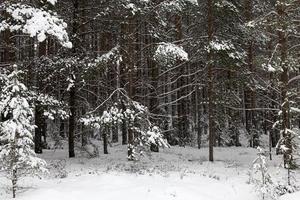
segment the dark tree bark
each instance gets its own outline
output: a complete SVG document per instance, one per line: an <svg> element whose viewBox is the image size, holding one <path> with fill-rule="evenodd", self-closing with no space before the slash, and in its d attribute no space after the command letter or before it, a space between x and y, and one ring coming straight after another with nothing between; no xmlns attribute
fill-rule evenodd
<svg viewBox="0 0 300 200"><path fill-rule="evenodd" d="M255 110L254 110L256 106L256 96L255 87L252 87L253 84L246 86L245 94L246 122L246 129L247 131L250 135L250 147L257 147L259 144L259 140L258 135L256 130L258 129L257 124L257 114ZM251 78L255 72L255 68L253 63L254 61L254 47L253 40L250 35L250 37L247 42L247 59L246 64L250 74ZM251 21L252 19L252 10L253 4L252 0L245 0L245 17L247 22Z"/></svg>
<svg viewBox="0 0 300 200"><path fill-rule="evenodd" d="M276 80L276 77L274 72L270 72L269 74L269 78L271 86L270 88L269 97L271 98L271 102L269 102L270 111L267 112L267 123L266 128L270 138L269 137L270 148L270 152L272 151L272 147L276 147L277 144L280 138L280 134L278 130L275 128L273 128L273 124L277 121L277 114L275 110L277 107L276 103L277 99L277 96L275 88L276 88L275 84ZM270 40L267 45L268 57L270 59L272 58L273 46L273 39L270 39ZM271 28L272 27L268 26L268 31L271 32L272 32Z"/></svg>
<svg viewBox="0 0 300 200"><path fill-rule="evenodd" d="M213 89L213 53L211 49L208 53L207 62L208 60L208 111L209 131L209 161L214 161L214 155L213 148L215 141L214 117L214 111L213 106L214 108ZM208 16L207 15L208 29L207 31L208 35L208 44L210 45L213 40L214 32L214 28L213 7L213 0L207 0Z"/></svg>
<svg viewBox="0 0 300 200"><path fill-rule="evenodd" d="M74 85L70 90L69 93L69 103L70 109L69 126L69 133L68 137L69 149L69 156L70 158L75 157L74 141L75 137L76 115L76 89Z"/></svg>
<svg viewBox="0 0 300 200"><path fill-rule="evenodd" d="M122 119L121 130L122 128L122 145L126 145L128 144L127 135L128 135L127 132L128 131L127 127L127 123L125 119ZM121 100L122 107L123 113L126 109L126 108L125 104L123 100Z"/></svg>
<svg viewBox="0 0 300 200"><path fill-rule="evenodd" d="M12 184L12 194L13 198L16 198L17 186L17 179L18 181L17 174L17 170L15 169L13 170L12 171L12 180L11 178Z"/></svg>
<svg viewBox="0 0 300 200"><path fill-rule="evenodd" d="M109 130L109 129L110 128L106 127L102 134L103 140L103 150L104 154L108 154L108 143L107 134Z"/></svg>
<svg viewBox="0 0 300 200"><path fill-rule="evenodd" d="M44 123L43 110L41 105L37 104L36 103L35 112L35 124L37 127L35 129L34 141L35 153L40 154L42 154L43 151L42 150L43 148L42 137L44 133Z"/></svg>
<svg viewBox="0 0 300 200"><path fill-rule="evenodd" d="M151 57L147 58L147 64L150 71L150 85L151 83L150 94L149 105L150 105L149 109L151 113L155 114L159 114L158 108L157 108L159 103L158 100L158 96L157 98L158 93L157 88L158 90L158 82L159 70L159 66L155 64L155 63ZM151 151L154 152L159 152L159 146L156 144L151 143L150 148ZM149 35L147 42L147 45L154 43L150 37Z"/></svg>
<svg viewBox="0 0 300 200"><path fill-rule="evenodd" d="M135 50L134 45L135 39L135 35L134 33L136 20L132 17L130 17L127 21L122 24L122 29L125 34L124 35L122 41L122 53L125 58L123 62L124 62L125 67L127 70L127 83L128 98L133 99L135 94L133 93L135 92L134 85L135 72L134 61ZM128 160L134 160L133 150L134 148L134 133L132 127L130 127L132 122L128 124L126 124L127 132L128 151L127 152L128 156ZM125 127L123 122L123 124L123 131ZM125 134L125 132L122 133Z"/></svg>
<svg viewBox="0 0 300 200"><path fill-rule="evenodd" d="M74 85L70 87L69 94L69 105L70 109L69 126L68 143L69 141L69 157L75 157L74 141L75 139L76 119L76 109L77 89L76 84L77 80L76 73L76 67L80 67L78 66L73 66L72 65L73 69L70 69L70 75L74 82ZM77 56L79 52L80 44L79 36L78 34L80 30L79 28L80 24L80 0L73 0L73 16L72 33L72 37L73 47L72 52L74 56Z"/></svg>
<svg viewBox="0 0 300 200"><path fill-rule="evenodd" d="M196 125L197 139L197 146L199 150L201 147L201 142L202 138L201 127L200 113L199 102L200 94L200 90L198 84L196 84L195 91L195 121Z"/></svg>
<svg viewBox="0 0 300 200"><path fill-rule="evenodd" d="M292 146L292 138L291 134L288 130L290 129L290 122L289 103L288 90L289 90L288 86L289 76L289 67L286 62L287 56L287 37L286 32L287 28L285 18L286 20L286 9L285 0L281 0L276 6L278 16L278 20L280 28L278 30L278 35L280 48L280 52L281 64L282 70L280 80L281 78L281 88L280 86L281 94L281 105L282 125L281 129L283 141L283 145L285 145L285 149L283 153L284 166L289 169L290 169L293 160L292 151L293 147Z"/></svg>
<svg viewBox="0 0 300 200"><path fill-rule="evenodd" d="M188 135L187 124L188 123L187 118L187 111L186 98L188 97L185 97L187 93L185 88L184 87L186 83L186 77L184 76L186 72L186 67L183 63L177 62L177 65L181 65L179 67L179 78L177 84L177 89L180 89L177 93L178 103L177 109L178 117L178 129L179 145L181 146L185 146L188 139ZM176 40L180 41L183 37L182 22L182 17L178 15L175 16L176 36Z"/></svg>
<svg viewBox="0 0 300 200"><path fill-rule="evenodd" d="M126 22L122 22L121 25L121 30L120 43L122 56L125 57L126 53L126 43L127 28L128 24ZM123 60L120 65L119 70L118 72L120 73L118 77L120 84L119 82L121 88L125 88L126 84L126 62ZM122 138L122 145L127 145L128 143L128 128L127 121L124 119L123 119L121 124ZM126 110L126 106L124 100L122 99L120 99L123 112Z"/></svg>

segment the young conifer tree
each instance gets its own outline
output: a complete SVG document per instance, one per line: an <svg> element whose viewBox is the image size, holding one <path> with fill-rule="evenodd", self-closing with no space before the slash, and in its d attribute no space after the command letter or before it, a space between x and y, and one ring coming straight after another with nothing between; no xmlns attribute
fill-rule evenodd
<svg viewBox="0 0 300 200"><path fill-rule="evenodd" d="M31 123L33 115L33 110L30 106L26 98L27 96L27 87L19 81L19 76L21 72L17 70L17 66L14 64L14 71L5 78L6 79L5 84L1 91L0 106L0 112L3 113L4 120L0 124L0 153L1 167L6 173L12 184L12 188L13 198L16 198L17 182L22 175L29 174L36 175L38 171L45 172L46 170L46 162L35 155L33 148L33 133L35 126Z"/></svg>
<svg viewBox="0 0 300 200"><path fill-rule="evenodd" d="M256 190L260 193L261 197L262 200L271 199L277 199L277 195L275 186L276 186L273 182L271 176L268 171L267 160L266 153L263 148L258 147L257 150L258 150L257 157L253 162L253 172L252 183L256 185Z"/></svg>

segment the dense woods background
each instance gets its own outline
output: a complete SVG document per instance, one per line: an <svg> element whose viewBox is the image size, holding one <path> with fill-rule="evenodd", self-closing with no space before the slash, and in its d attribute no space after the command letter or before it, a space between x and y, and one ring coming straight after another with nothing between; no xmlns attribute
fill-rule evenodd
<svg viewBox="0 0 300 200"><path fill-rule="evenodd" d="M54 141L57 148L62 141L68 141L70 157L75 157L75 148L82 148L92 143L93 139L97 138L104 141L104 153L108 153L107 146L112 143L121 142L129 145L128 155L137 135L126 120L121 119L121 123L111 123L98 131L92 126L85 126L84 122L104 113L114 106L124 111L136 102L147 107L147 119L158 126L170 145L210 147L210 160L213 160L213 146L241 146L241 140L247 141L247 146L256 147L267 137L271 148L284 145L291 149L293 134L300 125L299 109L300 105L299 57L300 5L298 0L211 0L204 1L185 0L58 0L55 6L46 1L8 1L2 0L0 4L23 3L58 14L68 25L67 29L73 48L64 48L56 38L50 35L43 41L22 32L0 28L0 62L1 70L12 70L12 64L17 64L19 69L24 71L22 79L26 86L40 96L34 102L35 116L35 153L42 153L43 148L49 148L48 141ZM1 19L10 18L9 14L1 7ZM151 144L151 151L159 151L158 144ZM285 157L286 162L290 162L291 157ZM287 156L293 152L284 152Z"/></svg>

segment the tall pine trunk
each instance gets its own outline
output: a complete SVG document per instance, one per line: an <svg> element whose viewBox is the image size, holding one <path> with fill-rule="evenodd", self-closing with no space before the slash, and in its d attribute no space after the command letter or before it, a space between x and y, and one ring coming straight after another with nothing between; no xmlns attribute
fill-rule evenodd
<svg viewBox="0 0 300 200"><path fill-rule="evenodd" d="M126 30L127 36L126 40L127 44L126 43L127 51L126 61L128 72L128 95L130 99L133 99L134 95L134 70L135 72L134 65L134 51L135 33L134 35L135 22L134 18L129 18ZM128 129L127 134L128 132L127 140L128 138L128 160L134 160L134 133L132 127L127 127Z"/></svg>
<svg viewBox="0 0 300 200"><path fill-rule="evenodd" d="M282 118L281 130L283 142L282 142L285 147L283 153L284 167L290 169L293 161L293 157L292 136L289 130L290 128L290 121L289 102L288 91L289 71L289 67L286 62L287 58L287 27L285 19L286 17L286 0L280 0L276 5L277 12L278 16L278 23L280 27L278 29L278 34L280 49L280 55L281 63L280 63L282 70L280 80L281 78L281 84L280 88L281 92L281 120Z"/></svg>
<svg viewBox="0 0 300 200"><path fill-rule="evenodd" d="M185 65L180 62L177 62L177 65L181 65L179 67L179 78L177 84L178 93L177 91L178 104L177 108L178 118L178 128L179 134L178 132L179 141L179 145L181 146L185 146L188 138L187 129L187 119L186 121L187 116L186 95L186 88L184 88L186 80L185 75L186 71L185 69ZM183 36L182 23L182 17L178 15L175 16L176 36L176 40L178 41L182 40Z"/></svg>
<svg viewBox="0 0 300 200"><path fill-rule="evenodd" d="M246 129L250 136L250 147L256 147L259 145L258 142L259 140L257 132L256 134L257 125L256 116L257 114L255 110L254 110L256 106L256 94L255 89L252 85L246 85L246 88L244 94L245 94L246 122ZM249 71L250 77L252 77L255 72L254 61L254 48L252 36L251 35L249 39L248 39L246 47L247 51L247 57L246 64ZM252 0L245 0L245 17L247 22L251 21L252 19L252 8L253 4Z"/></svg>
<svg viewBox="0 0 300 200"><path fill-rule="evenodd" d="M71 75L74 82L74 85L70 87L69 94L69 105L70 109L69 126L69 133L68 137L69 149L69 157L75 157L75 151L74 142L75 138L76 120L76 100L77 96L76 79L75 73L74 69L71 69L71 71L70 75ZM80 17L79 4L80 0L74 0L73 3L73 22L72 26L73 48L73 54L75 57L78 53L79 47L79 39L78 37ZM76 67L78 66L73 66Z"/></svg>
<svg viewBox="0 0 300 200"><path fill-rule="evenodd" d="M213 148L215 141L214 119L214 113L213 106L214 108L213 89L213 53L211 48L209 48L209 51L207 56L208 68L208 115L209 135L209 161L214 161L214 153ZM207 0L207 7L208 11L207 15L208 29L207 31L208 35L208 45L210 46L212 41L213 41L214 30L213 9L213 5L214 1L212 0Z"/></svg>
<svg viewBox="0 0 300 200"><path fill-rule="evenodd" d="M34 141L35 153L40 154L42 153L42 148L43 150L42 143L43 128L44 119L42 106L37 103L36 102L35 109L35 123L36 127L35 130Z"/></svg>
<svg viewBox="0 0 300 200"><path fill-rule="evenodd" d="M103 140L103 150L104 154L108 154L108 140L107 135L110 129L108 128L110 127L105 127L105 129L102 134Z"/></svg>
<svg viewBox="0 0 300 200"><path fill-rule="evenodd" d="M70 88L69 95L69 103L70 109L69 126L69 133L68 137L69 149L69 156L70 158L75 157L74 139L75 132L75 128L76 122L75 123L76 117L76 90L75 86L74 86Z"/></svg>

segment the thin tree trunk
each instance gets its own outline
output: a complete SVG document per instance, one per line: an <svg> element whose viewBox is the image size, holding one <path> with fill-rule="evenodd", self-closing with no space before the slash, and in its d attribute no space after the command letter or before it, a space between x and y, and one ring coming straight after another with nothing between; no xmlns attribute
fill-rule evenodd
<svg viewBox="0 0 300 200"><path fill-rule="evenodd" d="M69 133L68 137L69 149L69 156L70 158L75 157L74 140L75 135L75 131L76 109L76 90L75 86L74 86L70 88L69 95L69 103L70 109L69 126Z"/></svg>
<svg viewBox="0 0 300 200"><path fill-rule="evenodd" d="M195 119L197 135L197 146L199 150L201 147L202 132L201 131L201 121L199 115L200 110L199 105L199 98L200 94L199 87L200 86L196 85L195 92L196 92L195 97Z"/></svg>
<svg viewBox="0 0 300 200"><path fill-rule="evenodd" d="M278 35L279 39L281 64L282 71L281 76L281 95L282 101L281 105L282 125L281 129L283 141L283 145L285 146L285 150L283 151L284 167L290 169L293 160L292 151L292 138L291 134L288 130L290 129L290 123L289 102L288 91L289 71L289 67L286 63L287 53L287 43L286 28L287 30L285 18L286 13L285 0L281 0L277 5L276 3L279 23Z"/></svg>
<svg viewBox="0 0 300 200"><path fill-rule="evenodd" d="M74 80L74 85L70 87L69 94L69 105L70 109L69 126L69 133L68 137L69 147L69 157L75 157L75 151L74 146L76 122L76 101L77 93L76 82L76 78L74 69L71 69L71 74L70 74ZM75 56L78 52L79 48L79 39L78 37L80 16L79 5L80 0L74 0L73 3L73 22L72 26L73 46L73 53Z"/></svg>
<svg viewBox="0 0 300 200"><path fill-rule="evenodd" d="M36 103L35 110L35 126L36 124L34 139L34 145L35 153L40 154L42 154L42 145L43 123L43 111L41 106L37 104Z"/></svg>
<svg viewBox="0 0 300 200"><path fill-rule="evenodd" d="M17 171L18 170L14 169L12 171L12 181L11 179L12 183L12 194L13 198L16 198L17 184Z"/></svg>
<svg viewBox="0 0 300 200"><path fill-rule="evenodd" d="M133 99L134 95L134 59L134 35L135 37L134 30L134 23L135 23L134 19L130 19L127 25L126 34L127 32L127 50L128 48L127 55L127 59L128 77L128 95L130 99ZM134 160L134 133L132 127L128 127L128 138L127 136L128 142L128 160Z"/></svg>
<svg viewBox="0 0 300 200"><path fill-rule="evenodd" d="M102 134L103 140L103 150L104 154L108 154L108 145L107 134L109 129L110 128L106 127Z"/></svg>
<svg viewBox="0 0 300 200"><path fill-rule="evenodd" d="M16 198L17 182L18 178L17 173L17 169L16 164L18 160L16 159L18 159L16 155L17 147L17 143L19 135L19 133L16 133L12 142L10 152L11 150L11 155L10 166L11 174L12 190L12 194L13 198Z"/></svg>
<svg viewBox="0 0 300 200"><path fill-rule="evenodd" d="M151 86L150 91L150 98L149 102L150 108L150 112L154 114L159 114L157 106L159 105L157 94L158 96L158 90L157 92L158 86L159 67L154 61L153 61L151 57L148 57L147 60L147 65L149 69L150 75ZM150 148L151 151L154 152L159 152L159 146L156 144L151 143ZM153 42L151 38L151 36L148 36L146 45L153 44Z"/></svg>
<svg viewBox="0 0 300 200"><path fill-rule="evenodd" d="M214 161L214 151L213 149L215 136L214 123L214 112L213 108L214 104L213 93L213 53L211 49L210 49L208 53L208 59L207 57L208 63L208 114L209 134L209 161ZM208 44L210 45L213 40L214 29L213 12L213 0L207 0L208 16Z"/></svg>
<svg viewBox="0 0 300 200"><path fill-rule="evenodd" d="M257 133L256 134L257 126L257 121L256 117L257 113L253 110L256 106L256 95L255 88L253 88L249 85L246 86L245 97L245 101L247 110L246 111L246 129L247 131L250 135L250 147L255 147L259 145L258 143L259 139ZM252 37L251 39L251 35L250 38L247 43L247 63L248 69L251 75L250 77L252 76L255 71L254 64L253 65L254 55L254 47ZM252 0L245 0L245 17L247 21L248 22L252 20L252 8L253 4Z"/></svg>
<svg viewBox="0 0 300 200"><path fill-rule="evenodd" d="M184 75L186 72L186 66L181 64L180 62L177 62L178 65L182 65L179 68L179 74L177 75L181 76L178 80L177 85L177 89L180 89L177 93L177 98L179 98L177 109L178 117L179 145L181 146L185 146L188 139L187 126L187 114L186 97L184 97L186 94L186 88L183 87L186 83L186 77L185 79ZM176 14L175 19L175 24L177 33L176 36L176 40L180 41L183 37L182 22L182 17Z"/></svg>

